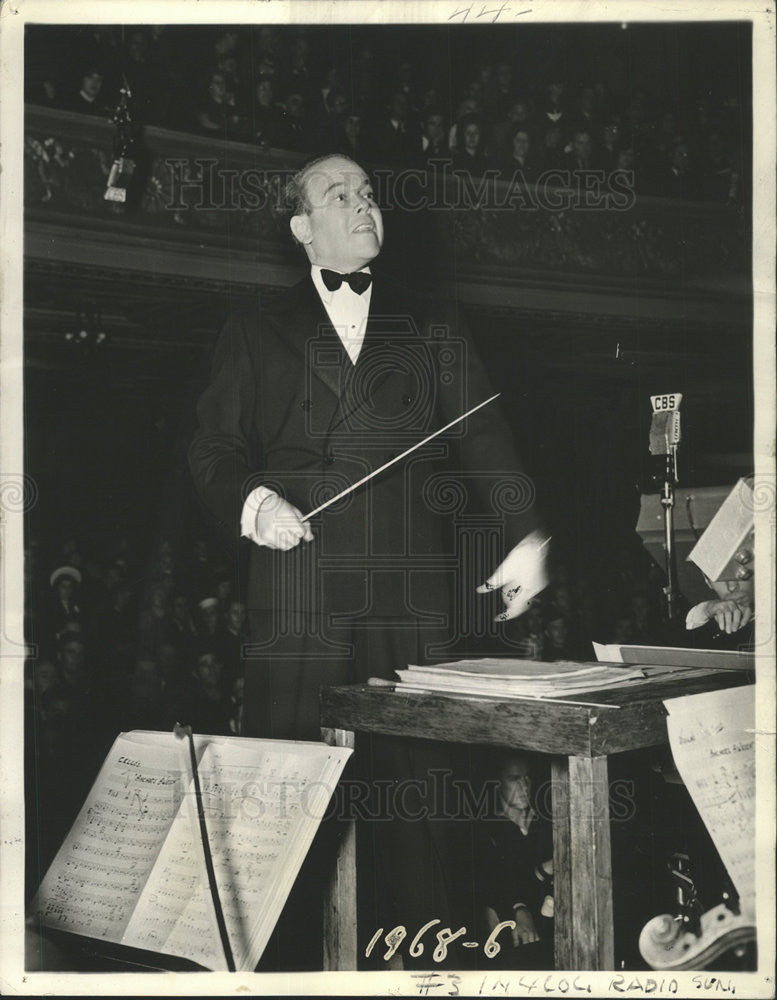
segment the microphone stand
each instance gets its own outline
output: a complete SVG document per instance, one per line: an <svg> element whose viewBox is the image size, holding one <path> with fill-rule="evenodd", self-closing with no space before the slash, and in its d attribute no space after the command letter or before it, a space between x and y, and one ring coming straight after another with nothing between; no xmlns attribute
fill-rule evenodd
<svg viewBox="0 0 777 1000"><path fill-rule="evenodd" d="M667 449L663 489L661 499L664 515L665 549L666 574L667 582L664 591L666 597L668 617L670 623L674 617L677 595L677 581L676 560L674 546L674 519L675 487L677 483L677 444L670 444Z"/></svg>

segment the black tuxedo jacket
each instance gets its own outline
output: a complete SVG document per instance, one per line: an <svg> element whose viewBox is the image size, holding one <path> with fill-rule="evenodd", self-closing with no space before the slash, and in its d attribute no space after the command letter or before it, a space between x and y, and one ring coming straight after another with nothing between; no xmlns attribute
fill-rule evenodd
<svg viewBox="0 0 777 1000"><path fill-rule="evenodd" d="M456 304L436 302L377 275L373 287L368 326L356 367L351 363L309 276L269 304L259 297L249 310L229 317L216 346L211 382L198 403L198 426L189 450L190 467L201 501L224 528L237 536L244 499L255 486L267 485L306 513L493 394ZM488 573L535 524L532 483L522 474L509 430L496 401L312 518L315 540L284 553L251 544L248 608L343 615L346 620L374 620L385 614L411 621L449 609L454 586L472 589L483 580L483 565L474 566L472 549L484 550Z"/></svg>

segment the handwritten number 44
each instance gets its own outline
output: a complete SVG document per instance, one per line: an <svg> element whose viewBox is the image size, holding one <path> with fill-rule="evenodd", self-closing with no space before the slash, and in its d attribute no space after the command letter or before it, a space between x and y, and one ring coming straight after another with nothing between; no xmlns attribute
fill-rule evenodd
<svg viewBox="0 0 777 1000"><path fill-rule="evenodd" d="M457 17L461 17L462 21L466 21L469 15L473 13L473 7L475 7L474 17L477 19L488 17L492 17L492 23L496 22L503 13L512 11L506 0L500 6L489 8L487 4L482 3L478 12L476 4L471 3L456 10L449 16L448 20L450 21ZM520 14L527 13L529 11L521 11Z"/></svg>
<svg viewBox="0 0 777 1000"><path fill-rule="evenodd" d="M456 932L446 927L436 931L437 945L433 953L434 962L442 962L446 957L449 944L466 934L466 927L460 927ZM384 939L387 949L383 957L386 962L393 957L407 936L407 929L402 925L397 925L385 935ZM486 957L493 958L502 950L497 938L504 928L515 929L515 921L503 921L496 925L482 948ZM433 919L422 926L411 941L408 951L409 955L414 958L420 957L424 951L423 937L431 928L440 923L440 919ZM381 927L374 934L365 950L365 956L369 957L385 929Z"/></svg>

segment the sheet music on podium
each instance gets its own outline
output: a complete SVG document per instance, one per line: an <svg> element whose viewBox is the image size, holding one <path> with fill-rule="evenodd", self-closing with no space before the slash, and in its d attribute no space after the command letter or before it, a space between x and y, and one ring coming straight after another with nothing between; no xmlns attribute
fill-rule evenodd
<svg viewBox="0 0 777 1000"><path fill-rule="evenodd" d="M708 830L740 898L743 912L754 914L755 900L755 686L747 685L739 688L714 691L666 700L665 705L669 713L667 724L670 743L676 766Z"/></svg>
<svg viewBox="0 0 777 1000"><path fill-rule="evenodd" d="M185 760L173 734L137 731L118 735L80 812L42 882L31 908L43 925L119 945L186 959L213 971L226 970L194 818L194 796ZM351 751L325 744L226 737L194 736L210 846L227 928L237 969L251 971L260 959Z"/></svg>

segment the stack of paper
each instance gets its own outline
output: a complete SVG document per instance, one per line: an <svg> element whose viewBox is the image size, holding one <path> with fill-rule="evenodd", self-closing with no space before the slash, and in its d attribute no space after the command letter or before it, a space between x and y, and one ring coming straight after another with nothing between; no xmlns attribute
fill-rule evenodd
<svg viewBox="0 0 777 1000"><path fill-rule="evenodd" d="M593 646L598 661L617 663L695 668L704 668L708 670L755 670L755 653L748 651L698 649L656 646L605 644L594 642Z"/></svg>
<svg viewBox="0 0 777 1000"><path fill-rule="evenodd" d="M516 658L484 658L452 662L433 666L410 666L405 670L397 670L401 690L420 690L504 698L545 698L584 693L637 680L644 680L647 674L640 666L625 667L594 663L584 664L568 661L549 663Z"/></svg>

